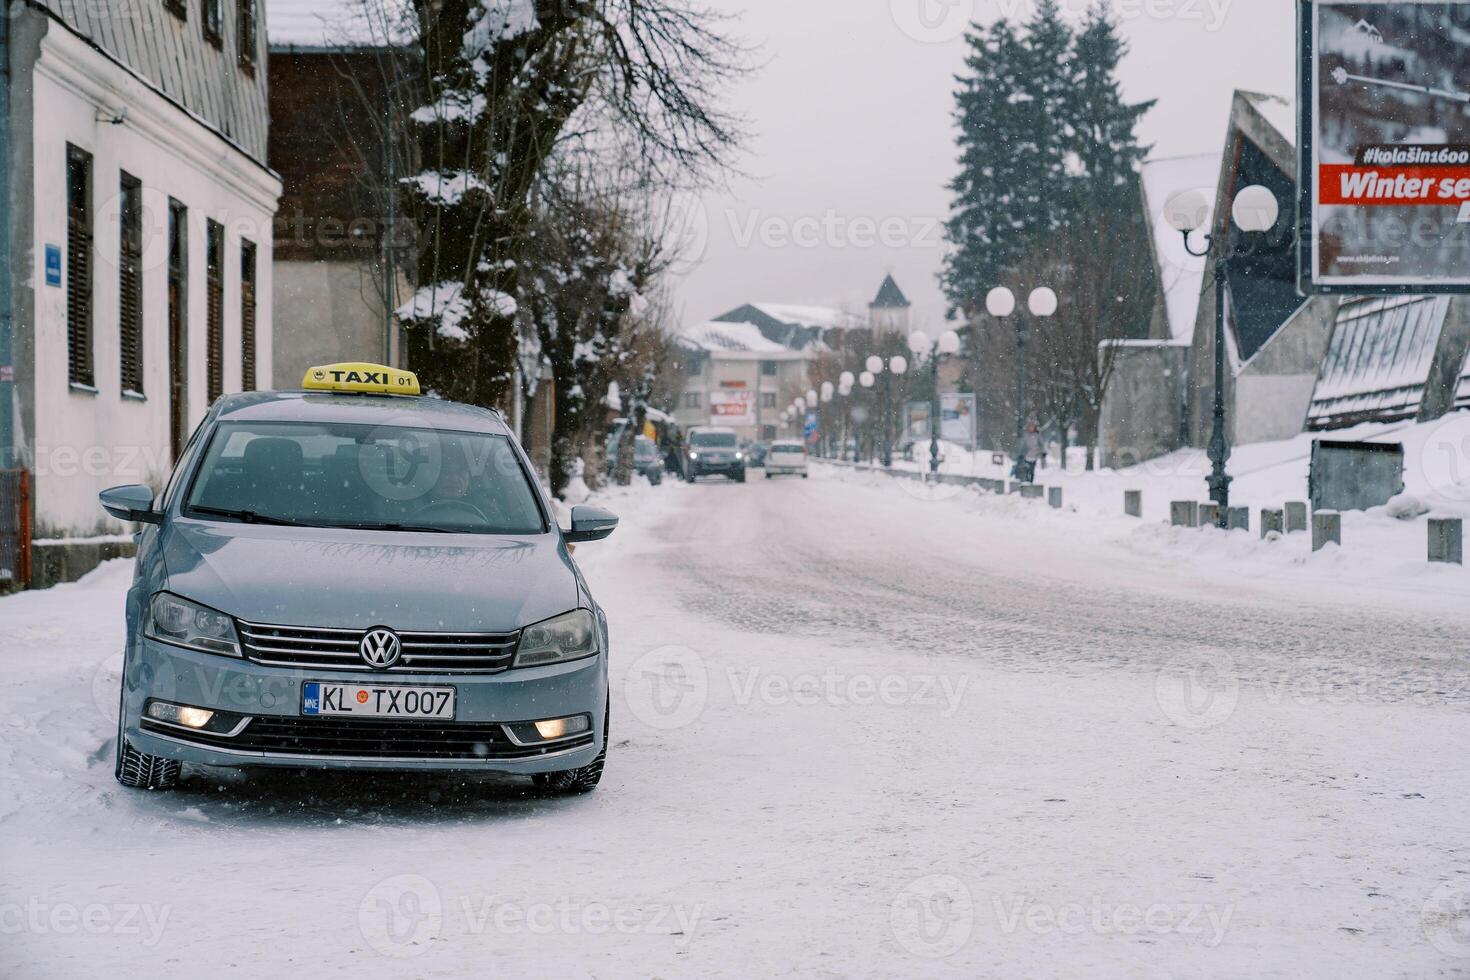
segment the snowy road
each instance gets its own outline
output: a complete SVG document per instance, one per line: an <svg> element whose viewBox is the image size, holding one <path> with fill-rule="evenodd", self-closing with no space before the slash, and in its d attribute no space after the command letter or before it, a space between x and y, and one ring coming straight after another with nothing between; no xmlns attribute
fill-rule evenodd
<svg viewBox="0 0 1470 980"><path fill-rule="evenodd" d="M626 519L616 537L581 554L613 626L614 746L601 790L587 799L546 800L505 781L193 773L178 794L136 795L112 783L110 742L125 565L107 567L80 585L0 600L12 675L0 695L0 976L181 975L473 976L800 975L1417 977L1470 975L1470 784L1466 614L1463 599L1210 576L1194 564L1160 565L1066 517L1017 522L1011 501L921 500L897 486L819 472L810 481L675 485L610 502Z"/></svg>

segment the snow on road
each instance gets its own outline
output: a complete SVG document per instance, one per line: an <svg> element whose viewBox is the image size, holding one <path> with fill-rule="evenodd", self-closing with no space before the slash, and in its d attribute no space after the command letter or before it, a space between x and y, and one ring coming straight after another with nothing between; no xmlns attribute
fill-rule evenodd
<svg viewBox="0 0 1470 980"><path fill-rule="evenodd" d="M283 975L376 977L769 975L1424 977L1470 975L1470 855L1463 812L1469 789L1465 602L1442 582L1425 594L1377 592L1284 569L1267 584L1180 553L1168 561L1094 529L1080 514L1023 518L1012 501L964 496L928 503L883 480L819 469L809 481L682 485L612 495L624 527L579 556L613 626L613 746L603 787L586 799L544 799L511 780L190 771L180 793L140 795L112 782L111 745L126 563L112 563L77 585L0 600L10 674L0 698L0 976Z"/></svg>

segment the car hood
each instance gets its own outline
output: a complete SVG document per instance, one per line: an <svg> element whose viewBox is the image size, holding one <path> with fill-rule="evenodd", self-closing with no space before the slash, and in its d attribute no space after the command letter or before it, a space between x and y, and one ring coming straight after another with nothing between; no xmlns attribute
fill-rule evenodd
<svg viewBox="0 0 1470 980"><path fill-rule="evenodd" d="M429 534L204 523L179 520L169 526L162 547L169 591L245 620L262 624L364 628L381 625L403 630L508 632L582 605L579 579L558 535L496 536Z"/></svg>

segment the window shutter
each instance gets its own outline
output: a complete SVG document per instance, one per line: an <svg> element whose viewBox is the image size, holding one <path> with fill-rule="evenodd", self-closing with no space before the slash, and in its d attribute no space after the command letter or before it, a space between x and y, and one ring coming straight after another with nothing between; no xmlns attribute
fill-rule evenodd
<svg viewBox="0 0 1470 980"><path fill-rule="evenodd" d="M242 243L241 252L241 329L242 351L242 391L256 391L256 305L255 284L256 248L254 244L247 241Z"/></svg>
<svg viewBox="0 0 1470 980"><path fill-rule="evenodd" d="M208 222L207 239L207 328L206 347L207 369L207 398L211 404L223 394L223 257L224 245L223 226L212 220Z"/></svg>
<svg viewBox="0 0 1470 980"><path fill-rule="evenodd" d="M120 383L122 391L140 393L144 392L143 375L142 258L141 225L141 183L124 172L120 182L119 302Z"/></svg>
<svg viewBox="0 0 1470 980"><path fill-rule="evenodd" d="M68 376L71 383L89 386L94 385L92 341L92 229L90 206L91 156L73 147L68 147L67 180L68 227L67 236L67 312L68 334Z"/></svg>

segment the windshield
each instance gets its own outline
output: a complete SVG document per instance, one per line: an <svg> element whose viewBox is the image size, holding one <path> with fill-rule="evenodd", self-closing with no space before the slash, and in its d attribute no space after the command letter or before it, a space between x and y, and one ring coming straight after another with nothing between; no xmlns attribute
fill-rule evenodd
<svg viewBox="0 0 1470 980"><path fill-rule="evenodd" d="M371 529L493 534L536 534L545 530L536 498L508 438L492 434L353 424L255 422L222 424L215 433L193 481L185 512L191 516L256 523Z"/></svg>
<svg viewBox="0 0 1470 980"><path fill-rule="evenodd" d="M735 448L737 444L736 434L732 433L710 432L697 432L690 435L690 445L701 448Z"/></svg>
<svg viewBox="0 0 1470 980"><path fill-rule="evenodd" d="M777 445L772 447L771 452L774 454L795 454L799 455L803 454L803 450L800 446L782 445Z"/></svg>

